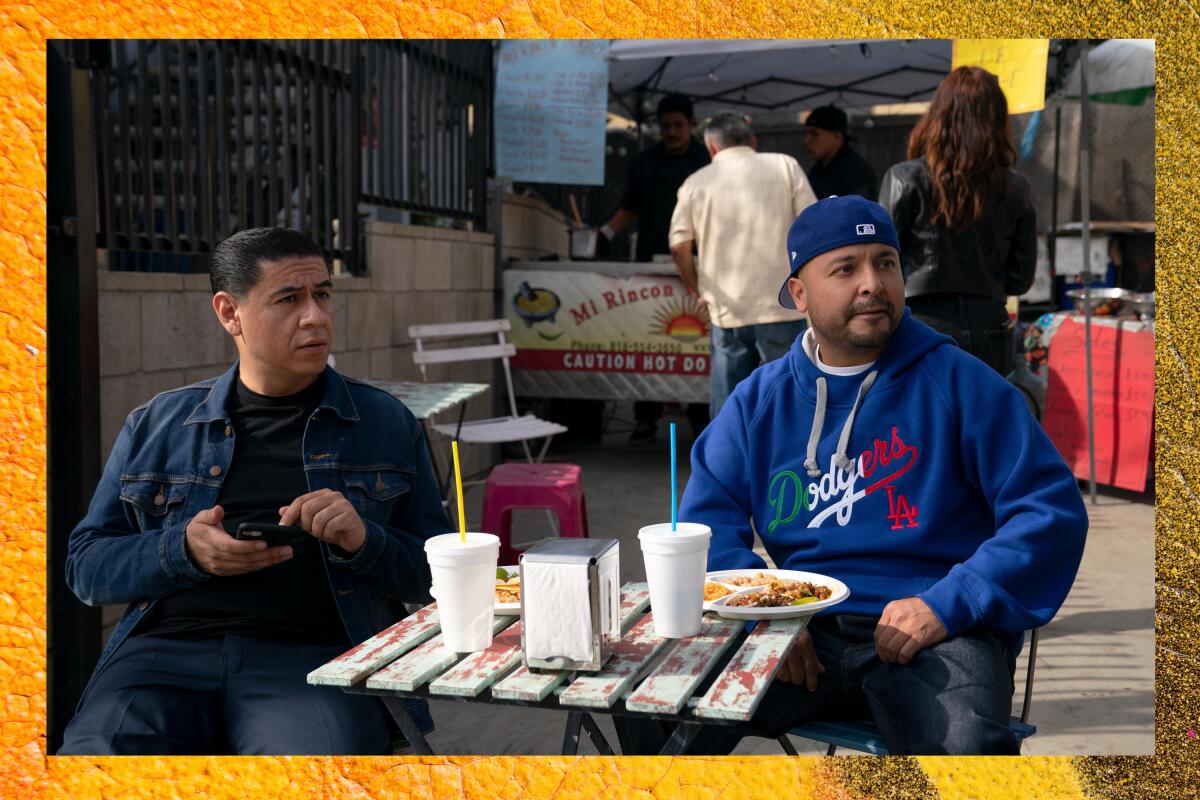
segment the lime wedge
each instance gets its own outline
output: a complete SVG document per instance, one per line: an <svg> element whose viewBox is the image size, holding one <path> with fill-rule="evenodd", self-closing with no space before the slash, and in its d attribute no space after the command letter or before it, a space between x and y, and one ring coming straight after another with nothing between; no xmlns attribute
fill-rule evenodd
<svg viewBox="0 0 1200 800"><path fill-rule="evenodd" d="M813 597L803 597L805 598L800 598L791 602L789 605L796 606L817 602L819 598Z"/></svg>
<svg viewBox="0 0 1200 800"><path fill-rule="evenodd" d="M509 577L507 570L502 567L498 567L496 570L496 578L501 581L507 581Z"/></svg>

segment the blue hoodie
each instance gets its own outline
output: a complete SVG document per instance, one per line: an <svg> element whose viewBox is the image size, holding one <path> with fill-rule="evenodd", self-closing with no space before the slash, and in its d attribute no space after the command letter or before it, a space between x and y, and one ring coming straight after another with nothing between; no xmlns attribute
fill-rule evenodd
<svg viewBox="0 0 1200 800"><path fill-rule="evenodd" d="M852 595L830 612L878 616L889 601L915 596L926 602L952 637L978 625L1013 633L1048 623L1066 598L1081 560L1088 520L1075 479L1017 391L991 369L906 312L884 353L867 373L848 377L824 374L808 357L799 336L786 356L760 368L740 384L692 449L692 473L679 510L680 519L708 524L713 532L708 558L709 570L765 566L753 549L750 519L777 567L826 574L846 582Z"/></svg>

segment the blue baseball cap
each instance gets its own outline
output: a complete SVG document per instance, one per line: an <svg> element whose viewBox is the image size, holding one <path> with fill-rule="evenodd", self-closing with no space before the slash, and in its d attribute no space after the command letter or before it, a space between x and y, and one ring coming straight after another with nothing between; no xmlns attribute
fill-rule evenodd
<svg viewBox="0 0 1200 800"><path fill-rule="evenodd" d="M867 243L882 243L899 250L898 236L889 213L879 204L857 195L827 197L806 207L791 225L787 235L787 246L790 268L788 279L795 276L804 265L819 255L844 246ZM796 308L785 280L778 294L779 303L786 308Z"/></svg>

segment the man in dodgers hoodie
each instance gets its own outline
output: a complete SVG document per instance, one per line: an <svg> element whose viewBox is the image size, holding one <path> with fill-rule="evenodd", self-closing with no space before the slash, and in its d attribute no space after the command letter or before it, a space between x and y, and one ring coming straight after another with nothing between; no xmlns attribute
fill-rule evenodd
<svg viewBox="0 0 1200 800"><path fill-rule="evenodd" d="M871 718L894 754L974 753L1017 754L1019 745L1009 730L1015 660L1024 630L1044 625L1055 615L1073 583L1084 547L1088 519L1075 480L1019 394L990 368L908 314L896 234L884 208L857 196L823 199L802 212L787 235L792 272L778 294L781 304L808 313L810 327L783 358L762 367L741 384L692 450L692 475L681 503L680 518L710 525L709 570L765 567L752 548L756 530L776 567L831 575L850 586L850 598L815 618L795 644L749 727L706 729L692 752L729 752L744 734L776 737L798 722L811 719ZM653 749L656 743L645 738L633 748Z"/></svg>

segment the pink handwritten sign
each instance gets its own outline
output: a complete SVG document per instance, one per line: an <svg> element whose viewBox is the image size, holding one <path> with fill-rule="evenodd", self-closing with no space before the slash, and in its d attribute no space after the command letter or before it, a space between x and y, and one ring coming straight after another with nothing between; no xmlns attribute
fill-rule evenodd
<svg viewBox="0 0 1200 800"><path fill-rule="evenodd" d="M1097 483L1139 492L1145 490L1153 435L1154 377L1154 334L1149 331L1128 331L1105 325L1092 325L1092 366L1096 477ZM1085 325L1069 318L1062 323L1049 348L1049 375L1042 425L1077 478L1086 479L1089 475L1086 378Z"/></svg>

